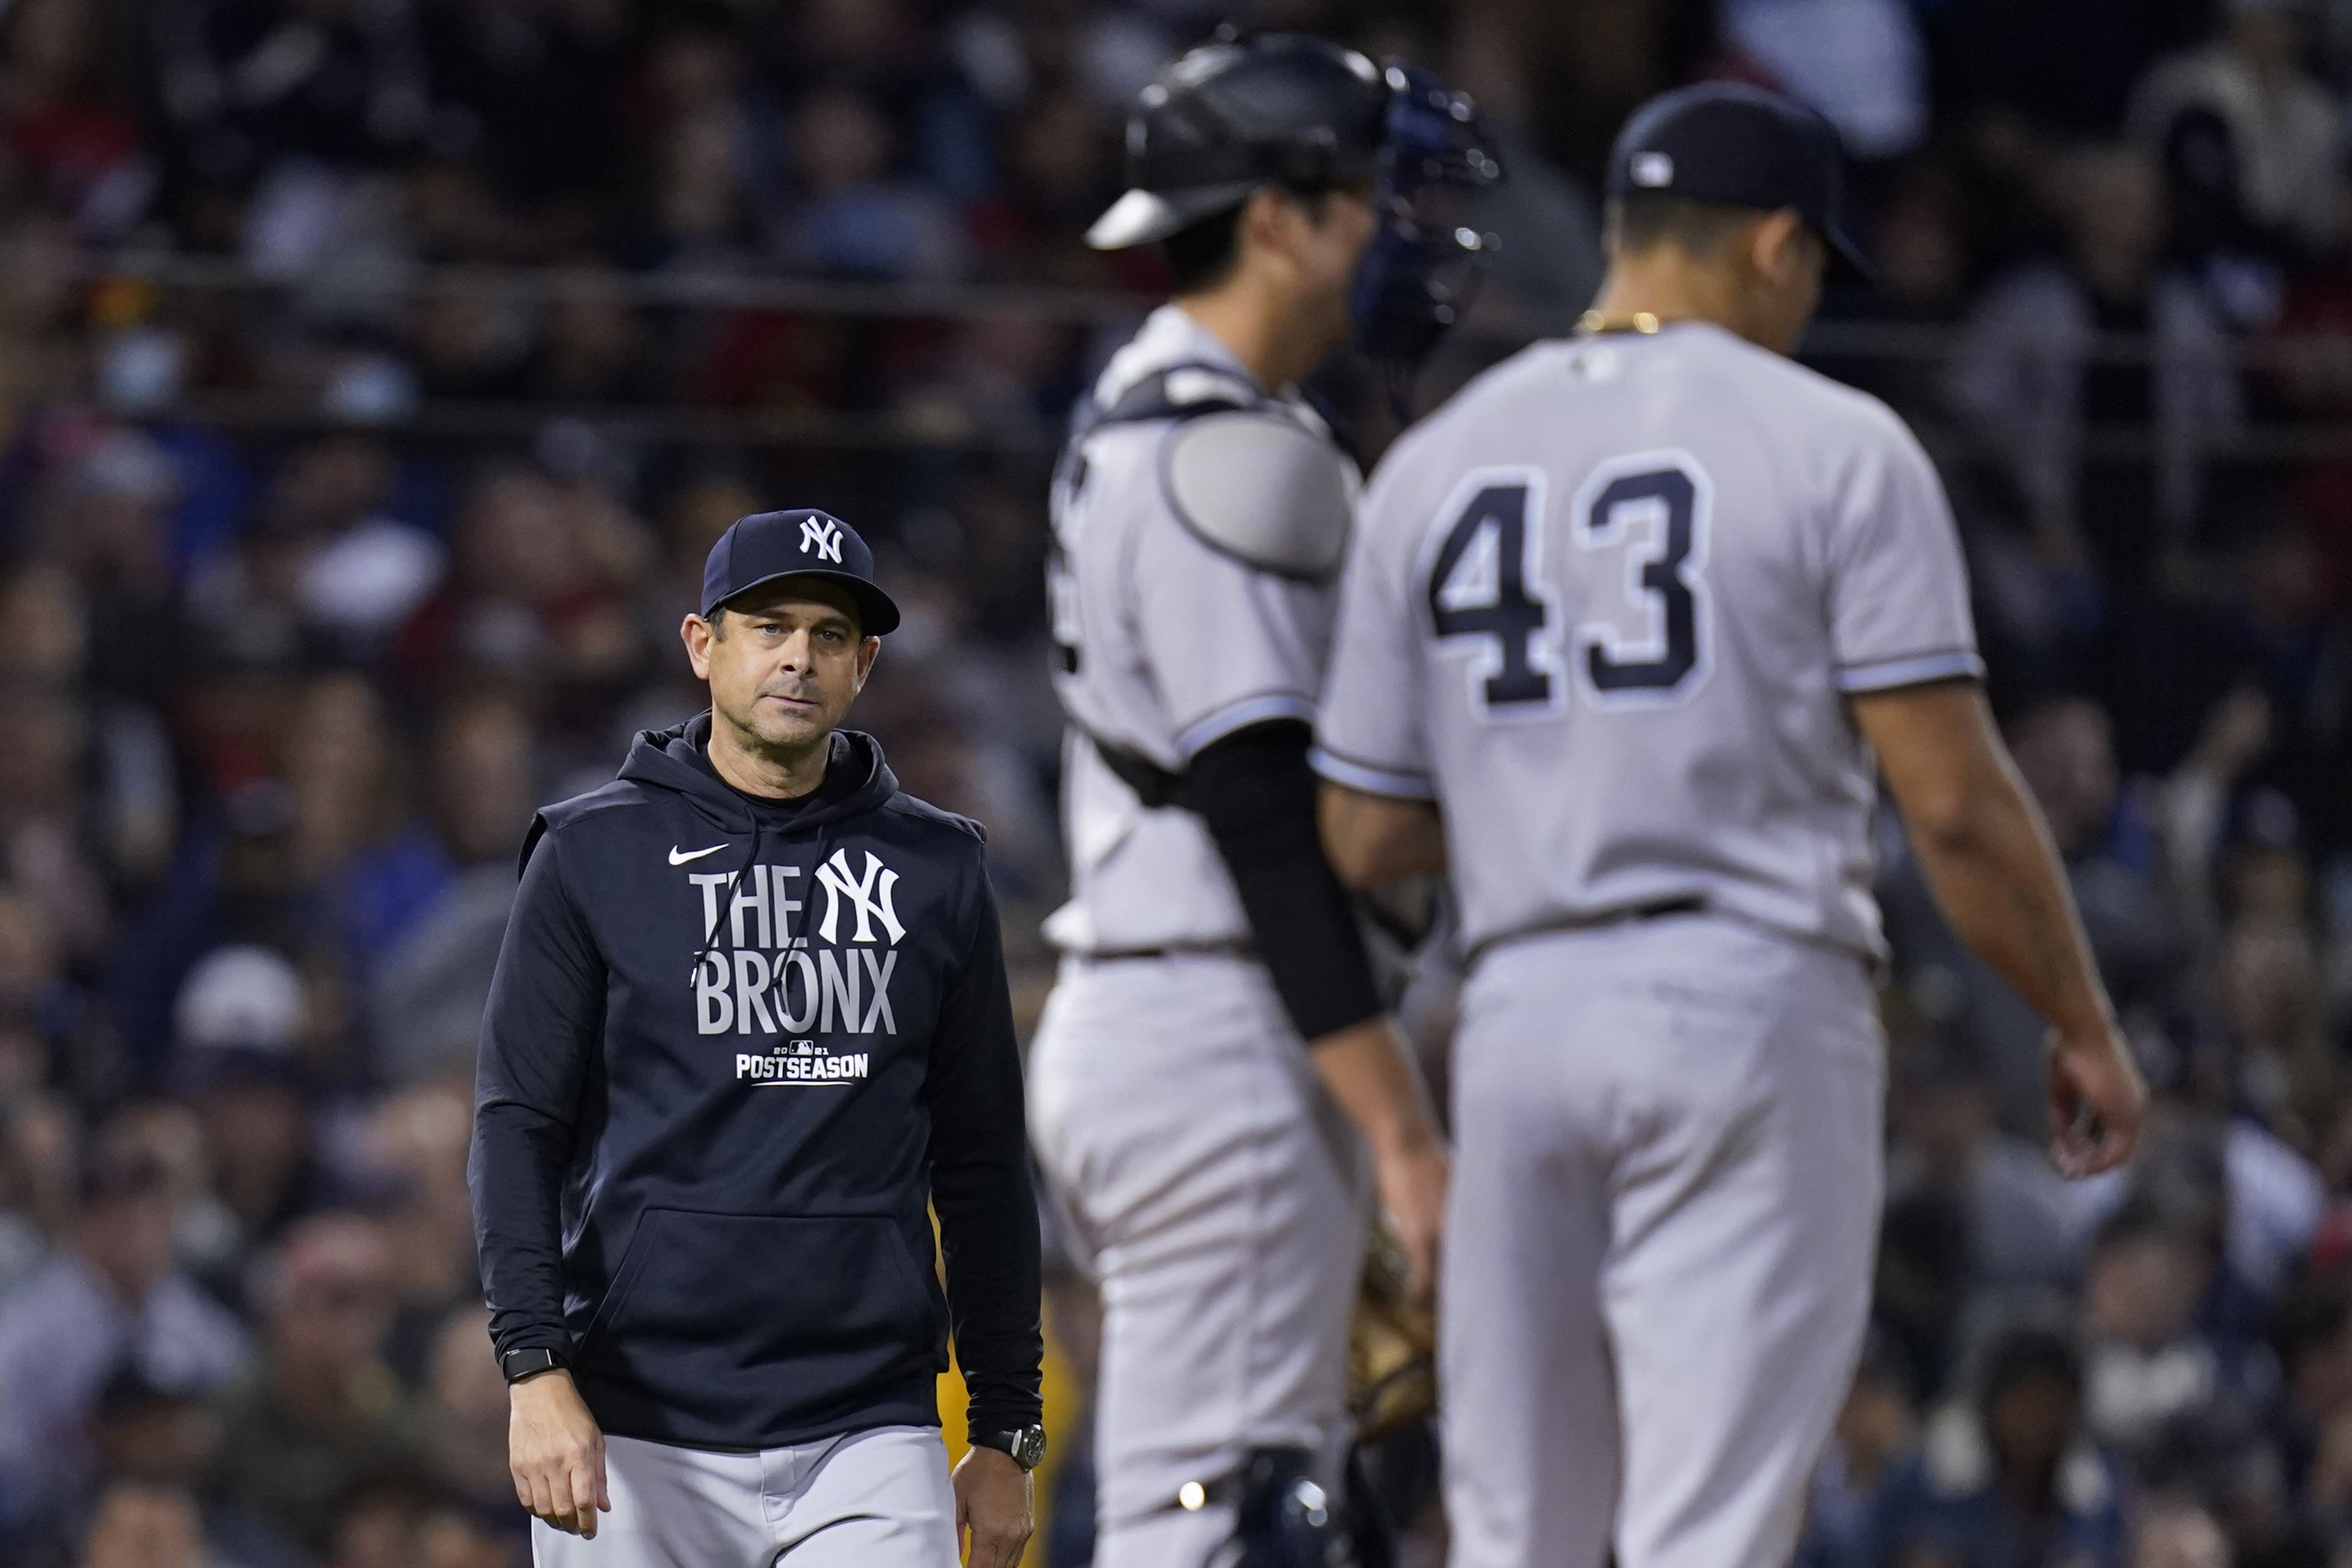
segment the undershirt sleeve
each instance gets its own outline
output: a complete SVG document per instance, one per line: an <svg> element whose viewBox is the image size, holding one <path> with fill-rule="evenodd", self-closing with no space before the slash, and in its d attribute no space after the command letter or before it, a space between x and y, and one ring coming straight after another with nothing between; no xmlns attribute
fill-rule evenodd
<svg viewBox="0 0 2352 1568"><path fill-rule="evenodd" d="M1255 725L1218 740L1195 757L1178 785L1178 802L1202 817L1235 886L1255 942L1286 1013L1301 1036L1309 1041L1374 1017L1383 1010L1351 901L1323 855L1316 821L1316 779L1307 765L1308 727L1296 719Z"/></svg>

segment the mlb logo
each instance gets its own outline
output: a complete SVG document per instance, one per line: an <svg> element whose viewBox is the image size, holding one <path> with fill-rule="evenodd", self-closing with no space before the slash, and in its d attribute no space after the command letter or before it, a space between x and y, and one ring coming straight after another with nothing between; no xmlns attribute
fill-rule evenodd
<svg viewBox="0 0 2352 1568"><path fill-rule="evenodd" d="M1629 174L1633 183L1643 188L1661 188L1672 184L1675 170L1674 162L1670 155L1661 152L1651 151L1638 153L1632 158L1629 167Z"/></svg>

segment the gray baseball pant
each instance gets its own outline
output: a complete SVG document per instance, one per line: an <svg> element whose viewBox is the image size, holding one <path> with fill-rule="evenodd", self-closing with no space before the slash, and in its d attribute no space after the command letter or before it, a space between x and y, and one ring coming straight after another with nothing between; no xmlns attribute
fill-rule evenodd
<svg viewBox="0 0 2352 1568"><path fill-rule="evenodd" d="M1441 1384L1452 1568L1600 1568L1613 1549L1618 1568L1784 1568L1800 1528L1804 1488L1846 1391L1865 1323L1882 1183L1883 1046L1870 985L1857 956L1722 919L1689 916L1518 940L1489 953L1467 980L1454 1055L1456 1160L1441 1281Z"/></svg>
<svg viewBox="0 0 2352 1568"><path fill-rule="evenodd" d="M1239 956L1202 954L1102 962L1066 959L1028 1063L1030 1129L1044 1168L1073 1220L1101 1291L1104 1318L1097 1419L1098 1568L1196 1568L1232 1529L1229 1511L1170 1511L1181 1486L1223 1476L1253 1446L1299 1446L1318 1456L1325 1480L1335 1483L1350 1432L1344 1402L1346 1343L1365 1247L1367 1188L1359 1139L1325 1092L1261 965Z"/></svg>
<svg viewBox="0 0 2352 1568"><path fill-rule="evenodd" d="M694 1449L621 1437L607 1437L605 1463L613 1511L600 1516L597 1537L586 1541L534 1521L531 1528L534 1568L955 1568L960 1554L946 1450L938 1428L896 1425L792 1448L740 1453Z"/></svg>

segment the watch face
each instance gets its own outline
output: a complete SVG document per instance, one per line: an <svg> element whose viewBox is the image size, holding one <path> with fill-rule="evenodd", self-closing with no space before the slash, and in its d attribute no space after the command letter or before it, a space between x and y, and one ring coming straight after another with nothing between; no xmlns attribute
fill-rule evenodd
<svg viewBox="0 0 2352 1568"><path fill-rule="evenodd" d="M1011 1455L1024 1469L1034 1469L1044 1458L1046 1448L1046 1435L1042 1426L1033 1425L1013 1434L1014 1446Z"/></svg>

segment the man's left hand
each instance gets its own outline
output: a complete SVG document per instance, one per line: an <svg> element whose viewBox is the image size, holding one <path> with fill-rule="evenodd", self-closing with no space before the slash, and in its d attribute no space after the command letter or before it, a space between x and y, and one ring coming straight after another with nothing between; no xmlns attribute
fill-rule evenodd
<svg viewBox="0 0 2352 1568"><path fill-rule="evenodd" d="M969 1568L1016 1568L1034 1529L1031 1478L1008 1454L994 1448L975 1446L956 1466L950 1479L956 1500L959 1539L964 1543Z"/></svg>

